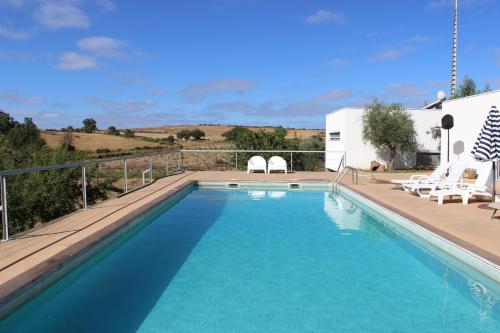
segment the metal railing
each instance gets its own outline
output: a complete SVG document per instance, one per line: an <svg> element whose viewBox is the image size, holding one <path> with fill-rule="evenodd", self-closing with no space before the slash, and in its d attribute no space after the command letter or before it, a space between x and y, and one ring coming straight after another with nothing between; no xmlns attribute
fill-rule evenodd
<svg viewBox="0 0 500 333"><path fill-rule="evenodd" d="M123 179L124 181L123 194L129 193L128 161L145 157L149 157L149 167L146 171L150 172L149 183L145 184L143 172L143 186L147 186L153 182L153 168L152 157L157 156L166 155L165 164L165 177L171 174L169 168L169 157L174 154L177 155L177 169L175 173L182 172L182 153L179 151L159 151L140 154L130 155L101 159L87 160L62 164L35 167L0 171L0 205L2 225L2 242L9 240L8 215L7 180L8 176L42 172L54 170L59 170L73 168L81 168L82 204L82 209L87 210L87 167L90 166L108 162L123 161Z"/></svg>
<svg viewBox="0 0 500 333"><path fill-rule="evenodd" d="M338 187L347 173L351 170L352 178L352 183L354 184L358 184L358 173L357 169L354 168L349 166L345 166L342 170L342 171L338 173L334 180L332 184L332 191L336 192L334 191L339 188Z"/></svg>
<svg viewBox="0 0 500 333"><path fill-rule="evenodd" d="M234 170L239 170L239 166L242 164L238 157L238 154L247 154L251 153L256 154L285 154L289 156L290 162L288 166L290 172L294 172L294 153L297 157L297 154L320 154L325 155L324 161L326 162L326 154L330 153L339 154L342 156L339 163L338 168L340 170L345 167L346 159L346 151L327 151L323 150L319 151L303 150L246 150L224 149L180 149L181 154L188 153L226 153L234 155ZM326 169L326 165L325 165L324 169Z"/></svg>
<svg viewBox="0 0 500 333"><path fill-rule="evenodd" d="M2 241L7 241L9 237L8 203L7 190L9 176L43 172L74 168L80 168L81 172L82 202L81 206L84 211L88 207L87 198L87 178L88 174L87 167L109 162L117 162L121 161L123 164L123 194L130 193L129 174L129 161L141 158L148 158L148 168L142 171L142 186L147 186L153 182L153 166L152 157L165 155L165 164L164 175L168 176L175 173L183 172L185 168L184 159L184 155L190 153L223 153L234 154L234 169L239 171L239 167L242 163L240 156L246 157L250 154L272 154L289 156L289 171L294 171L294 153L298 160L297 154L320 154L325 157L323 160L326 164L326 154L329 153L341 154L340 166L344 167L346 160L345 152L339 151L272 150L238 150L216 149L179 149L181 150L158 151L139 154L73 162L62 164L35 167L0 171L0 206L2 225ZM176 160L175 172L171 172L170 164ZM149 182L146 184L146 174L149 173Z"/></svg>

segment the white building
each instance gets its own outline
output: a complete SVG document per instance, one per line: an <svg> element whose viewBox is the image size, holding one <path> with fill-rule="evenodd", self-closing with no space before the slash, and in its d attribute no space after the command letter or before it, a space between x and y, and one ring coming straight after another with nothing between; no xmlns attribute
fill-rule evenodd
<svg viewBox="0 0 500 333"><path fill-rule="evenodd" d="M492 106L500 107L500 90L489 92L467 97L450 100L443 102L442 106L441 117L447 114L453 115L454 121L454 127L449 130L450 144L449 155L450 161L463 160L468 161L469 168L475 168L477 162L471 155L471 151L475 142L476 141L490 111ZM447 159L448 144L447 131L442 129L441 160L446 161Z"/></svg>
<svg viewBox="0 0 500 333"><path fill-rule="evenodd" d="M365 108L343 108L326 115L326 143L325 148L326 152L325 163L327 169L337 171L342 163L342 159L345 155L345 164L356 168L365 169L369 169L371 161L375 161L386 163L388 159L388 153L379 151L368 143L364 143L362 139L362 122L361 118ZM407 109L414 121L417 138L418 148L416 152L409 154L396 156L395 168L404 168L420 166L431 164L439 163L439 142L433 139L430 133L430 129L435 126L440 126L442 114L439 109Z"/></svg>

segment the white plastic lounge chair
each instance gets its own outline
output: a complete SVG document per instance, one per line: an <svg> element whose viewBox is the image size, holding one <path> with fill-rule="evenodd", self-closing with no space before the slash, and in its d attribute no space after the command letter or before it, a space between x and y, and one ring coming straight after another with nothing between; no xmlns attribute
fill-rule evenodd
<svg viewBox="0 0 500 333"><path fill-rule="evenodd" d="M422 191L432 191L437 189L439 185L451 183L452 184L458 183L462 181L462 176L466 168L467 164L463 161L458 161L451 167L450 172L447 177L443 180L435 180L433 181L429 180L424 182L411 184L403 184L404 189L411 192L417 192L420 197L424 198L429 197L429 193L425 193Z"/></svg>
<svg viewBox="0 0 500 333"><path fill-rule="evenodd" d="M286 174L287 172L287 164L285 160L282 157L278 156L274 156L270 158L268 162L268 173L271 173L271 171L284 171Z"/></svg>
<svg viewBox="0 0 500 333"><path fill-rule="evenodd" d="M491 197L491 188L493 185L493 171L491 162L482 162L477 169L478 176L475 183L448 183L440 185L438 189L431 190L429 193L429 201L432 196L436 196L438 200L438 204L443 204L445 195L451 197L457 195L461 196L463 205L467 205L470 197L475 196L484 196Z"/></svg>
<svg viewBox="0 0 500 333"><path fill-rule="evenodd" d="M267 172L266 163L265 159L263 157L259 156L252 156L248 161L247 167L247 171L248 175L251 171L262 171L265 173Z"/></svg>
<svg viewBox="0 0 500 333"><path fill-rule="evenodd" d="M433 183L439 181L443 181L447 171L450 165L449 163L443 163L438 166L430 175L426 175L422 174L413 175L408 179L399 179L391 180L391 183L399 185L404 189L404 185L409 185L419 183Z"/></svg>

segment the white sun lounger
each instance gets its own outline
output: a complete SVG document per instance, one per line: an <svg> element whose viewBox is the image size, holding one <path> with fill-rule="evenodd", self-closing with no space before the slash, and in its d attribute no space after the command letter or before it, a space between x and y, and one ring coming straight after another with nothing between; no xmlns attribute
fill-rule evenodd
<svg viewBox="0 0 500 333"><path fill-rule="evenodd" d="M274 156L270 158L268 162L268 173L271 173L271 171L284 171L286 174L287 172L287 164L285 160L282 157L278 156Z"/></svg>
<svg viewBox="0 0 500 333"><path fill-rule="evenodd" d="M436 196L438 200L438 204L443 204L445 195L451 197L457 195L462 197L462 204L467 205L470 197L475 196L482 196L491 197L491 188L493 185L493 171L491 162L482 162L477 169L478 176L474 184L461 182L441 184L438 189L431 190L429 193L429 201L431 197Z"/></svg>
<svg viewBox="0 0 500 333"><path fill-rule="evenodd" d="M429 196L429 194L422 191L431 191L437 189L440 185L448 183L457 183L461 182L463 173L464 173L467 164L463 161L458 161L451 167L450 172L447 177L443 180L435 180L433 181L429 180L424 182L411 184L403 184L404 190L411 192L417 192L419 196L424 198Z"/></svg>
<svg viewBox="0 0 500 333"><path fill-rule="evenodd" d="M422 174L413 175L408 179L399 179L391 180L391 183L399 185L404 189L404 185L407 185L419 183L431 183L439 181L443 181L447 171L450 165L449 163L443 163L438 166L430 175L426 175Z"/></svg>
<svg viewBox="0 0 500 333"><path fill-rule="evenodd" d="M247 171L248 175L251 171L263 171L265 174L267 171L266 165L266 161L263 157L259 156L252 156L248 161L247 167Z"/></svg>

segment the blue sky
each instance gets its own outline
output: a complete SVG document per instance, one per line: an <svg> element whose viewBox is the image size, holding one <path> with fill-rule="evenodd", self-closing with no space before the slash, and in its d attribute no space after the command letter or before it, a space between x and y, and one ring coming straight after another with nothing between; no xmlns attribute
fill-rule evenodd
<svg viewBox="0 0 500 333"><path fill-rule="evenodd" d="M19 119L30 115L43 128L60 128L68 125L81 126L81 119L93 116L101 129L109 126L130 127L209 123L255 125L280 125L311 128L323 128L325 114L342 106L364 105L376 97L388 102L400 102L409 107L416 107L434 99L438 90L449 92L453 0L364 1L266 0L186 0L180 1L142 0L0 0L0 107ZM461 0L460 4L458 62L458 77L472 76L482 88L487 82L494 88L500 88L500 26L498 22L500 4L498 0Z"/></svg>

